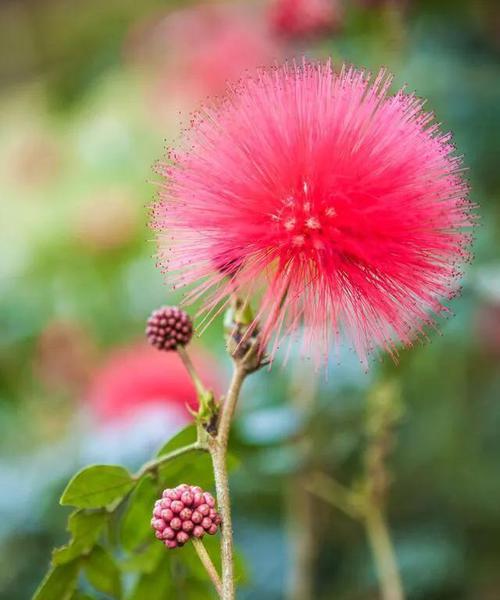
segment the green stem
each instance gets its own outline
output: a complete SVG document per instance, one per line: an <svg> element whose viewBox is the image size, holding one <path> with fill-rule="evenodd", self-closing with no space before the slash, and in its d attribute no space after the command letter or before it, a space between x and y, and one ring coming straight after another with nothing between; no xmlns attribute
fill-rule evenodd
<svg viewBox="0 0 500 600"><path fill-rule="evenodd" d="M216 589L220 598L222 595L222 585L221 580L217 571L201 539L193 538L193 545L203 565L214 585Z"/></svg>
<svg viewBox="0 0 500 600"><path fill-rule="evenodd" d="M288 528L291 541L291 552L292 556L290 572L288 580L287 600L312 600L314 596L314 566L317 544L315 537L315 518L313 496L306 487L303 473L297 473L290 482L288 494Z"/></svg>
<svg viewBox="0 0 500 600"><path fill-rule="evenodd" d="M404 600L404 594L403 587L399 573L395 553L387 524L381 510L377 507L372 506L367 509L364 521L367 535L372 551L380 585L382 598L384 600Z"/></svg>
<svg viewBox="0 0 500 600"><path fill-rule="evenodd" d="M205 445L198 441L197 441L189 445L184 446L144 464L135 476L135 479L139 479L147 473L153 473L158 470L158 468L164 464L173 460L187 453L198 451L208 451L208 449Z"/></svg>
<svg viewBox="0 0 500 600"><path fill-rule="evenodd" d="M177 352L184 364L195 386L197 394L199 398L205 397L209 393L203 384L201 379L197 373L195 368L189 355L186 350L183 346L177 347Z"/></svg>

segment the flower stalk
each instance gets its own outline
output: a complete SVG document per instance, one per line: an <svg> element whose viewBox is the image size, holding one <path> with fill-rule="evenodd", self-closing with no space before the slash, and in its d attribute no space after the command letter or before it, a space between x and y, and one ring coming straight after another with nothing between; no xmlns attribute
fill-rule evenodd
<svg viewBox="0 0 500 600"><path fill-rule="evenodd" d="M222 597L222 585L220 577L203 543L200 539L193 538L192 542L196 552L197 552L198 556L211 580L219 596Z"/></svg>
<svg viewBox="0 0 500 600"><path fill-rule="evenodd" d="M233 536L227 455L231 424L244 380L250 374L267 363L260 346L257 327L252 323L253 317L248 303L237 300L229 311L226 321L226 336L227 348L233 360L234 367L230 384L227 393L221 402L216 401L212 392L203 385L185 348L181 347L176 348L193 381L198 395L199 409L196 415L198 436L196 442L177 451L175 455L196 450L207 451L211 454L218 506L222 520L221 529L221 551L222 579L216 583L214 571L208 563L202 548L195 541L195 547L222 600L235 600L234 560L233 555ZM154 470L160 464L169 460L169 454L145 466L149 470Z"/></svg>

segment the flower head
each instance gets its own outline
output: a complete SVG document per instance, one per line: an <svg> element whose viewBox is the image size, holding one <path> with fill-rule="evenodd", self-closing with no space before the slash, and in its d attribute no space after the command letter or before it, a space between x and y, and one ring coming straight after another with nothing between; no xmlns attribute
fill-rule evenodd
<svg viewBox="0 0 500 600"><path fill-rule="evenodd" d="M193 331L192 322L190 316L185 312L174 306L163 306L153 312L147 320L146 337L151 344L160 350L176 350L178 346L184 346L188 344L192 337Z"/></svg>
<svg viewBox="0 0 500 600"><path fill-rule="evenodd" d="M190 538L202 538L205 534L214 535L217 531L221 523L221 517L215 507L215 500L211 494L203 491L201 487L181 484L174 488L168 488L163 491L162 498L155 502L151 524L157 538L163 542L167 548L172 549L183 546Z"/></svg>
<svg viewBox="0 0 500 600"><path fill-rule="evenodd" d="M160 262L180 284L196 284L186 300L204 297L206 310L220 306L235 291L243 297L260 294L259 318L264 339L279 339L303 325L305 347L325 350L340 336L348 337L363 362L371 349L381 348L395 355L398 342L408 346L445 308L444 301L456 294L461 265L469 258L470 228L474 222L460 158L455 155L449 134L441 133L431 114L423 112L421 99L401 91L389 96L390 77L383 69L374 79L365 71L344 67L337 75L329 64L311 64L304 60L246 77L228 91L225 97L197 113L185 133L185 149L170 152L170 161L158 167L165 179L153 211L153 227L157 230Z"/></svg>

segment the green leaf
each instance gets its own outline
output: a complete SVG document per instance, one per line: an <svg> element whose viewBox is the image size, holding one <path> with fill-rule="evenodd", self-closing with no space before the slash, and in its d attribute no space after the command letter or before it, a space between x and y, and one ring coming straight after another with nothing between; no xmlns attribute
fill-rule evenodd
<svg viewBox="0 0 500 600"><path fill-rule="evenodd" d="M108 519L109 515L106 511L95 511L91 512L83 510L77 510L70 515L68 522L68 529L72 534L74 539L85 540L96 539Z"/></svg>
<svg viewBox="0 0 500 600"><path fill-rule="evenodd" d="M157 483L156 485L151 475L146 475L141 480L131 495L126 512L122 521L121 534L121 540L123 545L126 550L133 550L147 539L153 537L153 533L150 524L154 503L158 496Z"/></svg>
<svg viewBox="0 0 500 600"><path fill-rule="evenodd" d="M184 446L189 445L196 442L197 436L196 425L188 425L179 432L172 438L167 442L164 445L157 453L157 457L160 457Z"/></svg>
<svg viewBox="0 0 500 600"><path fill-rule="evenodd" d="M76 586L80 565L79 561L73 561L67 564L51 568L33 596L33 600L70 600L72 596Z"/></svg>
<svg viewBox="0 0 500 600"><path fill-rule="evenodd" d="M129 472L121 466L101 465L96 465L85 468L75 475L68 484L62 495L60 502L63 505L71 505L80 508L101 508L123 498L134 486L135 482Z"/></svg>
<svg viewBox="0 0 500 600"><path fill-rule="evenodd" d="M101 546L96 546L85 560L83 565L86 576L91 584L98 590L115 598L119 599L122 595L122 589L120 575L120 571L111 554Z"/></svg>
<svg viewBox="0 0 500 600"><path fill-rule="evenodd" d="M179 457L174 461L165 463L158 468L158 478L162 489L168 487L173 487L182 483L198 485L207 490L213 490L214 486L213 471L210 456L206 453L202 453L198 452L184 455ZM228 454L227 463L230 472L239 464L237 459Z"/></svg>
<svg viewBox="0 0 500 600"><path fill-rule="evenodd" d="M88 553L96 543L107 520L110 514L102 511L96 512L88 512L80 510L70 514L68 525L68 529L72 534L72 538L69 544L54 550L52 557L52 563L54 566L64 564L73 560L80 555Z"/></svg>
<svg viewBox="0 0 500 600"><path fill-rule="evenodd" d="M84 552L76 543L70 542L69 544L56 548L52 551L51 564L54 566L60 566L68 563L74 560L83 554Z"/></svg>
<svg viewBox="0 0 500 600"><path fill-rule="evenodd" d="M128 600L164 600L167 598L174 598L178 597L174 591L173 582L168 563L168 560L164 553L165 560L160 560L154 571L150 573L145 573L140 576Z"/></svg>
<svg viewBox="0 0 500 600"><path fill-rule="evenodd" d="M158 478L162 488L170 487L174 487L182 483L198 485L205 489L210 489L214 486L212 468L210 456L205 453L196 453L183 455L179 457L174 461L166 463L160 466L158 470Z"/></svg>
<svg viewBox="0 0 500 600"><path fill-rule="evenodd" d="M165 554L165 546L154 537L154 540L145 548L132 554L121 563L121 567L122 571L134 571L146 573L151 573L157 567L158 563Z"/></svg>

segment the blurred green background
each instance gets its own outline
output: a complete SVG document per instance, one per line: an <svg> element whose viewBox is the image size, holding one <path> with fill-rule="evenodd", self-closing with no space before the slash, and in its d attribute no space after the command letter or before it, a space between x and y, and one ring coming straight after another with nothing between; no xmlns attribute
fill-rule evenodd
<svg viewBox="0 0 500 600"><path fill-rule="evenodd" d="M137 466L188 419L182 405L191 392L175 365L165 369L141 343L145 319L155 306L176 301L155 266L153 237L147 226L147 206L155 192L153 165L204 96L221 93L225 79L237 77L244 69L303 54L349 61L373 69L385 64L396 74L396 82L426 98L444 128L454 132L458 152L465 155L473 200L480 205L481 223L476 232L475 261L467 270L462 297L451 305L455 314L426 344L402 353L399 366L386 359L374 362L368 375L348 351L332 366L327 378L316 378L309 365L294 357L286 367L263 372L248 381L234 428L234 450L241 462L233 477L236 541L247 571L240 598L284 599L296 573L294 546L302 541L288 534L302 518L288 498L296 492L304 461L348 484L359 476L367 398L377 381L391 379L398 387L404 409L389 460L393 478L388 513L408 598L423 600L500 600L500 9L497 1L339 0L335 27L328 35L302 39L285 38L270 30L266 1L223 4L150 0L3 0L0 5L0 595L5 600L28 600L47 568L52 546L64 543L66 511L56 501L71 473L88 462L109 462ZM361 527L320 500L308 498L316 549L309 566L317 598L359 600L379 597L372 562ZM222 390L230 367L223 351L221 324L215 322L197 343L200 366ZM171 598L207 598L207 588L193 586Z"/></svg>

